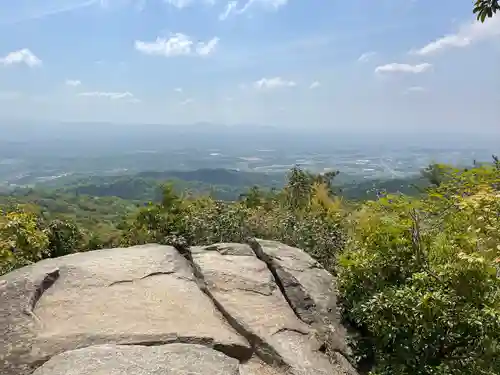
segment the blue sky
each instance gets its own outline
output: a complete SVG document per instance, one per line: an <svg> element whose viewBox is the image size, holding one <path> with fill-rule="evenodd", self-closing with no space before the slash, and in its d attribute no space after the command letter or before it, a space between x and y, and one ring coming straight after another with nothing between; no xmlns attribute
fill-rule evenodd
<svg viewBox="0 0 500 375"><path fill-rule="evenodd" d="M177 124L205 121L228 124L253 123L297 128L318 127L347 130L500 131L500 15L481 25L474 22L471 0L229 0L0 0L0 118L75 121L147 122Z"/></svg>

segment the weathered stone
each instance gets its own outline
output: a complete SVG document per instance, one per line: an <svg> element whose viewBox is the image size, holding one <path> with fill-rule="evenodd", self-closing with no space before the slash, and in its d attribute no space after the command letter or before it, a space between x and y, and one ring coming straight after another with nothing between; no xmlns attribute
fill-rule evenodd
<svg viewBox="0 0 500 375"><path fill-rule="evenodd" d="M257 357L256 359L255 357L247 362L240 364L239 375L288 375L286 370L274 367L271 366L265 363Z"/></svg>
<svg viewBox="0 0 500 375"><path fill-rule="evenodd" d="M297 318L280 291L273 276L269 271L266 264L260 260L246 247L237 244L232 251L227 251L228 243L218 247L214 244L208 248L195 248L193 252L193 261L206 284L207 291L234 326L255 345L257 352L262 359L268 363L286 369L292 374L335 374L342 373L332 367L326 356L318 350L320 346L312 337L312 332L306 324Z"/></svg>
<svg viewBox="0 0 500 375"><path fill-rule="evenodd" d="M328 315L330 319L337 320L337 306L335 284L335 279L311 257L302 250L273 241L254 239L250 243L258 258L265 262L276 277L284 290L285 295L292 307L300 318L307 323L312 323L316 321L323 315Z"/></svg>
<svg viewBox="0 0 500 375"><path fill-rule="evenodd" d="M110 345L94 346L62 353L52 358L33 373L33 375L188 375L238 375L239 362L238 361L212 349L197 345L174 344L151 347L139 346L120 346Z"/></svg>
<svg viewBox="0 0 500 375"><path fill-rule="evenodd" d="M230 374L235 375L358 375L343 355L344 337L335 331L339 344L329 360L324 353L325 345L320 332L322 320L337 323L334 278L302 251L276 243L257 240L252 243L253 247L243 244L222 244L178 250L168 246L148 245L75 254L38 263L12 272L0 278L0 375L136 375Z"/></svg>
<svg viewBox="0 0 500 375"><path fill-rule="evenodd" d="M147 245L122 249L104 250L75 254L51 260L46 260L6 275L0 293L0 374L5 375L21 375L27 373L40 362L64 351L100 344L142 344L147 345L177 342L202 344L217 348L242 359L250 357L252 352L246 340L240 336L229 326L208 297L200 291L187 261L171 246Z"/></svg>
<svg viewBox="0 0 500 375"><path fill-rule="evenodd" d="M290 305L301 320L323 331L328 337L331 348L340 352L344 355L350 357L352 353L346 342L346 330L341 323L338 311L336 282L334 277L322 267L315 260L302 250L274 241L252 239L250 243L258 258L265 262L275 277L282 291Z"/></svg>

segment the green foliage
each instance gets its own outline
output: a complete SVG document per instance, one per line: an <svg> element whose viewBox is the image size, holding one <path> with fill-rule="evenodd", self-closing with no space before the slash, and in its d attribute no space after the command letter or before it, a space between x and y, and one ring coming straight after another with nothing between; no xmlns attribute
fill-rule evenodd
<svg viewBox="0 0 500 375"><path fill-rule="evenodd" d="M7 195L0 195L0 208L7 212L15 211L20 206L25 211L33 213L47 226L50 221L57 220L74 223L82 233L83 237L81 248L94 249L97 242L106 247L112 247L118 245L121 234L117 227L124 217L128 217L136 211L138 203L124 200L114 197L97 197L72 194L40 189L22 189ZM85 244L92 238L93 244Z"/></svg>
<svg viewBox="0 0 500 375"><path fill-rule="evenodd" d="M285 177L281 174L273 174L253 172L236 171L224 169L198 169L200 170L187 171L142 172L134 175L112 176L94 176L54 182L49 182L43 185L57 189L61 193L102 197L117 197L128 200L147 201L157 202L161 200L163 185L165 181L169 182L177 193L184 193L188 191L195 196L201 196L212 194L217 199L228 201L234 201L251 186L258 186L262 188L282 187Z"/></svg>
<svg viewBox="0 0 500 375"><path fill-rule="evenodd" d="M164 188L162 201L156 205L152 203L142 209L124 226L122 244L130 245L154 242L173 244L204 245L216 242L243 242L249 237L257 237L276 240L308 250L318 259L333 265L335 255L343 245L344 235L340 223L341 219L330 200L330 187L329 183L336 174L317 176L295 167L290 174L288 183L282 191L263 191L256 187L251 188L248 192L242 195L239 202L226 202L218 201L211 197L183 198L175 193L170 184Z"/></svg>
<svg viewBox="0 0 500 375"><path fill-rule="evenodd" d="M45 231L48 239L48 250L49 256L53 258L66 255L80 250L82 245L83 235L79 228L73 223L60 220L52 220Z"/></svg>
<svg viewBox="0 0 500 375"><path fill-rule="evenodd" d="M40 227L37 216L35 214L23 211L19 209L12 212L4 212L0 218L0 275L10 270L42 259L47 255L48 239L46 235Z"/></svg>
<svg viewBox="0 0 500 375"><path fill-rule="evenodd" d="M440 186L443 182L443 181L447 179L452 171L451 167L441 164L434 163L430 165L421 171L422 177L428 180L431 186L436 187Z"/></svg>
<svg viewBox="0 0 500 375"><path fill-rule="evenodd" d="M500 171L493 166L483 166L467 170L453 170L447 167L447 178L428 190L428 194L419 200L398 196L387 196L376 202L368 202L353 216L353 236L339 260L338 274L345 318L360 330L357 340L359 360L374 364L373 374L500 374L500 281L499 277L500 247Z"/></svg>
<svg viewBox="0 0 500 375"><path fill-rule="evenodd" d="M499 0L476 0L474 6L473 13L477 15L477 20L484 22L487 18L491 18L500 8L500 4Z"/></svg>

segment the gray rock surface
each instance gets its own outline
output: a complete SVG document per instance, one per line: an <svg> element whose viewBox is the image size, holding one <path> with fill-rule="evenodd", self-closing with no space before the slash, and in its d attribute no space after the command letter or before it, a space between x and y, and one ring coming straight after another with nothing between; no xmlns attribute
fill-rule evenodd
<svg viewBox="0 0 500 375"><path fill-rule="evenodd" d="M315 287L319 276L299 274L296 282L304 283L295 295L287 291L290 286L286 278L293 268L306 272L307 255L298 250L297 264L290 259L286 265L288 271L279 273L272 269L270 258L263 261L262 252L271 246L262 243L261 250L257 250L254 241L253 248L244 244L217 244L205 247L193 247L185 259L173 246L148 245L80 253L42 261L0 277L0 375L52 374L81 375L206 374L273 375L296 374L355 374L350 364L341 357L329 361L320 348L323 343L317 340L315 322L302 317L299 313L302 297L313 300L315 308L320 305L317 301L332 301L328 289ZM305 312L317 314L313 307ZM291 250L285 248L283 257Z"/></svg>
<svg viewBox="0 0 500 375"><path fill-rule="evenodd" d="M217 351L203 346L183 344L171 344L153 347L139 346L122 346L110 345L94 346L62 353L52 358L32 374L35 375L121 375L125 374L142 375L231 375L239 375L239 361L229 357Z"/></svg>
<svg viewBox="0 0 500 375"><path fill-rule="evenodd" d="M346 343L346 330L341 323L337 305L337 294L335 278L310 256L302 250L274 241L255 239L251 239L250 244L258 258L265 262L277 280L284 295L290 305L301 320L328 334L330 344L345 356L350 357L352 353Z"/></svg>

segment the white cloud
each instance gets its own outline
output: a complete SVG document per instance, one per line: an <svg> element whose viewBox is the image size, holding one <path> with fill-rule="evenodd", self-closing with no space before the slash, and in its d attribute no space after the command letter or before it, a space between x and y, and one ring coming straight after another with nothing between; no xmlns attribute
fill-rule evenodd
<svg viewBox="0 0 500 375"><path fill-rule="evenodd" d="M219 41L219 37L215 37L205 43L203 42L199 42L196 48L196 53L201 56L207 56L214 52L215 48Z"/></svg>
<svg viewBox="0 0 500 375"><path fill-rule="evenodd" d="M222 12L219 16L219 20L223 21L223 20L227 19L230 14L235 11L238 3L237 1L232 1L228 2L225 8L224 12Z"/></svg>
<svg viewBox="0 0 500 375"><path fill-rule="evenodd" d="M410 73L417 74L425 72L432 68L432 65L428 63L423 63L414 65L406 64L395 63L391 63L386 65L378 66L375 70L376 73L385 73L383 72L392 73Z"/></svg>
<svg viewBox="0 0 500 375"><path fill-rule="evenodd" d="M183 91L184 90L180 87L178 87L174 89L175 92L182 93Z"/></svg>
<svg viewBox="0 0 500 375"><path fill-rule="evenodd" d="M280 77L275 77L273 78L263 78L255 82L254 83L254 87L258 89L272 89L286 87L293 87L297 84L293 81L289 81L285 80Z"/></svg>
<svg viewBox="0 0 500 375"><path fill-rule="evenodd" d="M27 4L18 8L15 6L11 8L2 9L2 14L0 14L0 25L6 25L19 23L32 20L41 19L59 14L72 12L84 8L100 4L100 0L68 0L64 1L35 1L31 2L30 6L26 6ZM19 1L12 3L20 3Z"/></svg>
<svg viewBox="0 0 500 375"><path fill-rule="evenodd" d="M448 35L438 39L415 51L410 52L414 54L423 56L438 52L438 51L450 48L463 48L480 41L500 36L500 17L494 17L482 23L480 22L475 22L464 25L459 29L457 33Z"/></svg>
<svg viewBox="0 0 500 375"><path fill-rule="evenodd" d="M135 41L135 49L143 53L150 55L156 55L168 57L197 54L203 56L205 56L213 52L220 38L215 37L207 42L198 42L194 49L195 42L187 35L180 33L176 33L171 35L168 39L159 37L153 42Z"/></svg>
<svg viewBox="0 0 500 375"><path fill-rule="evenodd" d="M232 14L242 14L246 12L252 8L260 8L267 11L275 11L284 6L288 3L288 0L247 0L245 4L238 9L238 1L232 0L227 3L224 11L219 16L219 20L224 20L228 18Z"/></svg>
<svg viewBox="0 0 500 375"><path fill-rule="evenodd" d="M242 7L240 11L237 12L241 13L245 12L252 7L257 6L262 8L266 10L276 10L283 6L285 6L288 2L288 0L248 0L246 4Z"/></svg>
<svg viewBox="0 0 500 375"><path fill-rule="evenodd" d="M177 8L182 9L189 6L193 3L193 0L163 0L167 3Z"/></svg>
<svg viewBox="0 0 500 375"><path fill-rule="evenodd" d="M71 80L69 79L65 81L65 84L69 86L76 87L81 85L81 81L79 80Z"/></svg>
<svg viewBox="0 0 500 375"><path fill-rule="evenodd" d="M321 82L315 81L314 82L313 81L309 87L310 89L314 89L320 87L321 84L319 83Z"/></svg>
<svg viewBox="0 0 500 375"><path fill-rule="evenodd" d="M368 52L364 53L358 58L358 62L367 62L371 60L376 54L376 52L375 52L371 51L373 52Z"/></svg>
<svg viewBox="0 0 500 375"><path fill-rule="evenodd" d="M116 100L127 99L130 101L134 102L138 102L139 101L132 93L127 91L125 92L106 92L95 91L91 92L85 92L79 93L79 96L85 97L89 97L108 98L112 100Z"/></svg>
<svg viewBox="0 0 500 375"><path fill-rule="evenodd" d="M153 55L173 56L186 55L190 53L192 48L193 41L187 36L181 33L176 33L168 39L158 37L154 42L135 41L135 48L139 51L146 54Z"/></svg>
<svg viewBox="0 0 500 375"><path fill-rule="evenodd" d="M20 50L11 52L4 57L0 59L0 64L8 66L9 65L21 64L23 63L30 67L35 67L41 65L43 62L28 49L25 48Z"/></svg>

